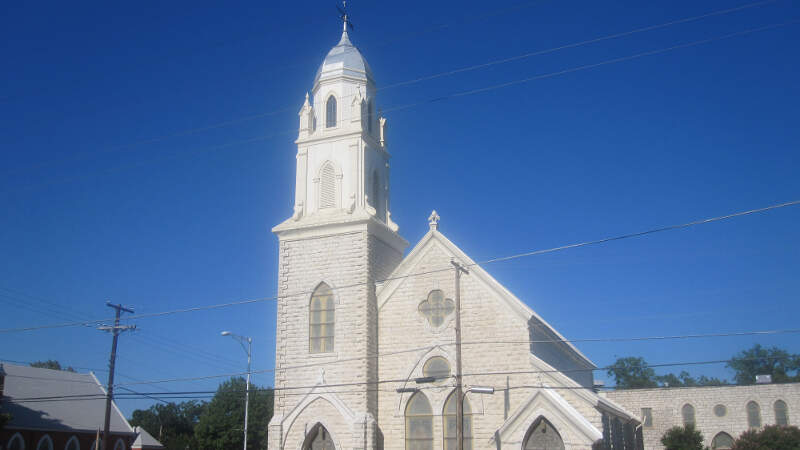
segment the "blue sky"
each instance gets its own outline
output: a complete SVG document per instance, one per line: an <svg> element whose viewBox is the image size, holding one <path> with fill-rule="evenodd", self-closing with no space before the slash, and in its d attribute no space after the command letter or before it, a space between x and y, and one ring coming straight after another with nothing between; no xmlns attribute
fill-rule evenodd
<svg viewBox="0 0 800 450"><path fill-rule="evenodd" d="M131 5L49 3L0 5L0 44L6 69L0 73L0 201L4 207L0 230L0 315L5 328L111 316L105 300L131 305L138 314L276 295L277 243L269 228L290 216L293 199L296 113L324 55L340 38L334 2L156 3ZM435 208L442 216L441 231L477 260L633 232L800 198L798 23L441 101L430 100L457 93L799 19L797 2L779 0L699 20L380 91L377 103L387 111L392 162L392 215L412 245L427 231L427 215ZM485 268L568 338L617 337L793 328L800 313L799 206L688 229L489 265ZM477 64L744 5L733 1L606 2L537 0L533 1L349 2L356 29L350 36L372 66L379 87ZM118 382L217 374L244 370L244 354L234 341L218 336L223 328L254 337L254 369L273 368L275 303L268 302L135 321L140 330L120 338ZM0 334L1 359L25 361L55 359L72 366L103 369L107 364L110 336L89 326ZM797 334L659 342L579 344L580 349L602 367L626 355L641 355L653 363L724 359L756 342L800 352ZM214 390L219 380L130 387L142 391ZM720 365L690 368L691 373L731 377ZM149 405L149 400L120 400L124 413ZM271 373L256 375L256 384L272 385Z"/></svg>

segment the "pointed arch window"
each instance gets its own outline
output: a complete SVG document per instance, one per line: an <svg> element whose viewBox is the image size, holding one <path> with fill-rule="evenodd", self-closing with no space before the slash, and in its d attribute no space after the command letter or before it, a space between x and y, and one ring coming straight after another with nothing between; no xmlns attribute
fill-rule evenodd
<svg viewBox="0 0 800 450"><path fill-rule="evenodd" d="M72 436L67 443L65 447L65 450L80 450L80 444L77 437L76 436Z"/></svg>
<svg viewBox="0 0 800 450"><path fill-rule="evenodd" d="M720 432L713 438L711 448L714 450L728 450L732 448L734 441L731 435L724 432Z"/></svg>
<svg viewBox="0 0 800 450"><path fill-rule="evenodd" d="M319 197L319 209L335 208L336 204L336 171L332 162L327 161L323 166L320 172Z"/></svg>
<svg viewBox="0 0 800 450"><path fill-rule="evenodd" d="M757 428L761 427L761 422L760 407L757 402L753 401L749 401L746 406L748 422L748 428Z"/></svg>
<svg viewBox="0 0 800 450"><path fill-rule="evenodd" d="M429 401L425 395L421 392L416 392L409 400L405 412L405 443L406 450L433 450L433 420L432 409Z"/></svg>
<svg viewBox="0 0 800 450"><path fill-rule="evenodd" d="M309 308L309 349L310 353L323 353L332 352L334 348L334 327L335 323L334 308L334 300L332 290L325 282L319 284L312 295Z"/></svg>
<svg viewBox="0 0 800 450"><path fill-rule="evenodd" d="M456 450L458 447L456 439L457 417L457 404L456 393L454 390L448 397L445 403L443 416L444 446L444 450ZM471 407L468 400L464 397L463 402L463 418L464 450L473 450L472 415Z"/></svg>
<svg viewBox="0 0 800 450"><path fill-rule="evenodd" d="M565 448L562 438L554 426L544 417L539 417L530 428L526 434L523 447L524 450L564 450ZM614 446L614 448L623 448Z"/></svg>
<svg viewBox="0 0 800 450"><path fill-rule="evenodd" d="M783 426L788 426L788 408L786 403L782 400L777 400L774 404L775 421L776 425Z"/></svg>
<svg viewBox="0 0 800 450"><path fill-rule="evenodd" d="M682 410L682 414L683 422L684 426L691 425L695 425L695 409L692 405L687 403L688 404L683 405Z"/></svg>
<svg viewBox="0 0 800 450"><path fill-rule="evenodd" d="M124 442L122 439L118 439L115 444L114 446L114 450L126 450L126 447Z"/></svg>
<svg viewBox="0 0 800 450"><path fill-rule="evenodd" d="M104 449L104 445L102 439L98 442L98 440L94 440L89 448L90 450L94 450L97 448L101 449L102 450Z"/></svg>
<svg viewBox="0 0 800 450"><path fill-rule="evenodd" d="M336 127L337 121L337 102L335 96L330 95L326 103L326 128Z"/></svg>
<svg viewBox="0 0 800 450"><path fill-rule="evenodd" d="M37 446L37 450L54 450L53 446L53 442L49 435L44 435L39 441Z"/></svg>
<svg viewBox="0 0 800 450"><path fill-rule="evenodd" d="M25 444L24 440L20 434L21 433L15 433L12 437L8 443L7 448L9 450L25 450Z"/></svg>
<svg viewBox="0 0 800 450"><path fill-rule="evenodd" d="M312 429L307 435L305 443L302 448L304 450L335 450L335 446L329 432L325 427L318 423Z"/></svg>

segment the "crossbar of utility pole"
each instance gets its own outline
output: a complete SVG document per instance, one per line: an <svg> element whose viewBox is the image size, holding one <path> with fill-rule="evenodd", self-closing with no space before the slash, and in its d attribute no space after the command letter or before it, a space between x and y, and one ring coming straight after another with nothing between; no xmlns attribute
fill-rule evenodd
<svg viewBox="0 0 800 450"><path fill-rule="evenodd" d="M461 319L460 321L461 309L460 282L462 273L470 274L467 268L454 260L450 262L454 266L455 274L455 337L456 359L456 422L456 441L458 450L464 450L463 409L463 391L462 372L461 349Z"/></svg>
<svg viewBox="0 0 800 450"><path fill-rule="evenodd" d="M121 312L135 313L132 309L127 308L120 304L113 304L110 302L106 302L107 306L115 309L115 320L113 326L102 326L98 327L99 330L111 332L113 337L109 365L109 374L106 392L106 402L103 433L102 440L103 444L102 449L109 449L110 421L111 404L113 399L113 392L115 365L118 336L122 332L135 329L136 325L119 325Z"/></svg>

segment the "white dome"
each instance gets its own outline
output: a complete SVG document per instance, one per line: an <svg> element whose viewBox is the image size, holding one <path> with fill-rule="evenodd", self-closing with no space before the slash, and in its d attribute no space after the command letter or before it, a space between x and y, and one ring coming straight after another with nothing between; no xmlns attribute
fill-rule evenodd
<svg viewBox="0 0 800 450"><path fill-rule="evenodd" d="M319 68L314 79L315 88L321 80L345 76L364 80L371 83L374 82L371 70L365 59L359 51L350 41L346 31L344 31L340 41L337 45L330 50Z"/></svg>

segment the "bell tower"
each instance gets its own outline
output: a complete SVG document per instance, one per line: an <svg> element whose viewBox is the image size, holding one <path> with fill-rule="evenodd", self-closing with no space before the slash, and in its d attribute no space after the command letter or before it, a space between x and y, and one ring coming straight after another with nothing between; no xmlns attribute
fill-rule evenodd
<svg viewBox="0 0 800 450"><path fill-rule="evenodd" d="M407 243L399 234L390 211L390 158L385 137L386 119L376 116L375 82L370 68L360 52L349 40L346 17L339 43L329 51L318 70L299 112L295 197L292 216L272 229L279 239L279 265L277 315L274 416L269 425L269 449L302 449L332 444L337 449L374 449L382 439L377 420L378 343L377 338L378 315L374 283L386 278L400 262ZM346 389L329 386L346 385Z"/></svg>

